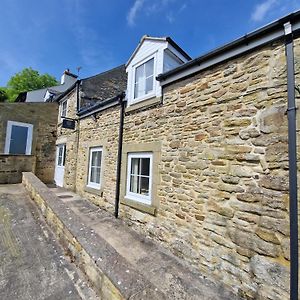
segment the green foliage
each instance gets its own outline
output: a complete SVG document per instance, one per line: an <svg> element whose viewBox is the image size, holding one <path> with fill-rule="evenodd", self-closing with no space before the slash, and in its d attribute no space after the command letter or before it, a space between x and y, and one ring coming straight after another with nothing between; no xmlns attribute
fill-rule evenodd
<svg viewBox="0 0 300 300"><path fill-rule="evenodd" d="M6 88L4 88L0 87L0 102L4 102L8 100L8 97L7 93Z"/></svg>
<svg viewBox="0 0 300 300"><path fill-rule="evenodd" d="M6 94L10 102L14 102L19 93L48 87L57 85L59 84L56 79L52 76L46 73L47 74L40 75L38 71L34 70L31 68L25 68L20 72L11 77L7 84L6 90Z"/></svg>

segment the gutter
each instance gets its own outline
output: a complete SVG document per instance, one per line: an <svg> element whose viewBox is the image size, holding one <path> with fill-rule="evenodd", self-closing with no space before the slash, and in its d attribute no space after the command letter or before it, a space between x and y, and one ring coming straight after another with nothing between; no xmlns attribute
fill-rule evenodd
<svg viewBox="0 0 300 300"><path fill-rule="evenodd" d="M119 209L120 187L121 171L122 155L123 137L124 117L125 113L125 109L127 101L125 98L125 93L122 93L120 97L119 98L119 104L121 105L120 114L119 136L118 145L117 169L116 178L116 184L115 205L115 217L118 218L119 213Z"/></svg>
<svg viewBox="0 0 300 300"><path fill-rule="evenodd" d="M290 224L290 300L298 300L298 278L299 274L298 267L299 269L298 244L298 218L297 177L297 151L296 128L296 114L295 91L295 80L293 42L293 30L290 22L284 23L285 41L285 45L287 68L287 86L288 106L287 110L288 120L288 141L289 163L289 202Z"/></svg>
<svg viewBox="0 0 300 300"><path fill-rule="evenodd" d="M216 49L206 54L188 62L180 66L165 73L158 75L156 79L160 82L161 86L165 86L177 81L182 80L210 67L234 58L251 51L257 48L280 39L284 39L285 35L283 25L288 22L293 22L292 27L294 36L300 32L300 11L297 11L250 33L234 41Z"/></svg>
<svg viewBox="0 0 300 300"><path fill-rule="evenodd" d="M119 104L120 104L119 101L120 96L124 94L123 93L118 95L100 102L88 108L81 111L78 111L77 114L78 115L80 119L84 118L99 112L111 107L115 106Z"/></svg>

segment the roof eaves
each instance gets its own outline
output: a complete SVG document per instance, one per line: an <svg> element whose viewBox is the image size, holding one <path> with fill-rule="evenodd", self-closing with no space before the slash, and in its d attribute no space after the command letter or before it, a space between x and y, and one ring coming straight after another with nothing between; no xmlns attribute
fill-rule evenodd
<svg viewBox="0 0 300 300"><path fill-rule="evenodd" d="M178 77L180 77L180 73L184 73L185 75L181 77L184 78L190 76L196 73L198 68L197 67L219 56L221 57L225 53L238 48L246 45L250 45L250 42L254 42L260 38L269 34L270 38L267 42L273 41L280 38L284 33L283 28L283 24L289 21L299 20L300 14L300 10L299 10L264 26L241 37L229 43L215 49L184 64L165 73L163 73L157 76L157 80L162 82L162 85L168 84L172 82L171 77L177 75L176 81L182 79ZM245 51L241 52L237 54L237 50L235 57L250 50L255 48L245 47ZM262 45L262 43L255 46L258 47ZM217 62L226 61L224 59ZM163 81L168 81L167 83L163 83Z"/></svg>
<svg viewBox="0 0 300 300"><path fill-rule="evenodd" d="M189 61L193 59L177 44L171 37L167 37L166 40L168 42Z"/></svg>
<svg viewBox="0 0 300 300"><path fill-rule="evenodd" d="M144 35L141 39L138 45L135 49L132 54L128 60L125 65L125 67L127 67L135 55L138 51L145 40L151 40L160 41L164 42L162 41L167 41L167 37L153 37L146 35Z"/></svg>
<svg viewBox="0 0 300 300"><path fill-rule="evenodd" d="M80 80L78 80L73 84L66 90L60 94L56 97L55 98L54 100L55 102L59 102L62 98L69 94L76 86Z"/></svg>
<svg viewBox="0 0 300 300"><path fill-rule="evenodd" d="M83 118L91 115L98 112L113 106L119 104L119 100L121 96L122 98L123 93L122 93L107 99L98 103L94 104L94 105L82 110L78 111L77 114L80 117L78 118Z"/></svg>

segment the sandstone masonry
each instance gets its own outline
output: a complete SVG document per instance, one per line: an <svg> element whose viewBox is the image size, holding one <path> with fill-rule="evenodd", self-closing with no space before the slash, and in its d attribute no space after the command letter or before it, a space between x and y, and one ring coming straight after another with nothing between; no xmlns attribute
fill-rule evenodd
<svg viewBox="0 0 300 300"><path fill-rule="evenodd" d="M21 182L22 171L34 171L37 176L46 183L52 183L54 175L55 153L55 143L57 136L57 115L58 107L56 103L0 103L0 153L4 153L5 141L6 137L7 121L13 121L33 124L32 152L31 152L32 156L24 155L11 156L1 155L1 162L0 172L3 179L3 184L7 178L6 183Z"/></svg>
<svg viewBox="0 0 300 300"><path fill-rule="evenodd" d="M289 214L288 151L286 59L283 43L277 42L209 69L189 78L170 85L163 92L162 101L155 101L152 106L127 109L124 120L124 128L121 190L125 189L127 161L127 154L134 148L140 151L151 151L155 152L155 177L156 193L152 203L153 209L146 211L141 207L133 207L121 199L120 215L134 229L151 237L209 276L214 276L234 290L241 298L256 299L289 299ZM114 212L120 106L114 106L89 117L78 119L75 131L58 128L58 142L65 141L67 149L64 184L108 211ZM103 147L102 184L100 191L87 188L89 147ZM68 116L76 118L76 90L68 96ZM300 38L295 41L296 81L299 81ZM300 124L298 119L298 137Z"/></svg>

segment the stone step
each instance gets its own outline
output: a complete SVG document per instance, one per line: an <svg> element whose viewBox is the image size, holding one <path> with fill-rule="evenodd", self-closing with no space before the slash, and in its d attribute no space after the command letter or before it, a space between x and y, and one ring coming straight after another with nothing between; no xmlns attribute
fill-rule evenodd
<svg viewBox="0 0 300 300"><path fill-rule="evenodd" d="M61 244L77 266L82 269L95 288L101 299L240 299L229 290L229 288L213 280L209 279L190 267L153 241L137 233L127 226L122 220L116 219L107 212L75 194L63 189L50 189L31 173L23 173L23 182L31 197L40 209L46 220L53 230Z"/></svg>

